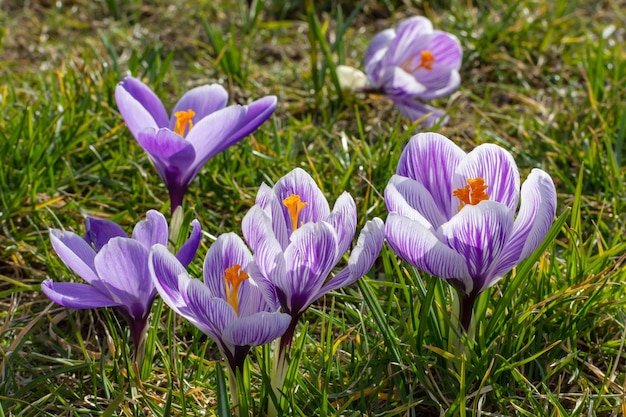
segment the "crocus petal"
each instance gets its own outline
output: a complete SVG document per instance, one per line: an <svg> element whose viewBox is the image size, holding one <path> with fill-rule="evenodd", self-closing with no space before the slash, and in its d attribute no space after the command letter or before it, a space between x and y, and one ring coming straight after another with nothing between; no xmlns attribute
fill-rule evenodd
<svg viewBox="0 0 626 417"><path fill-rule="evenodd" d="M506 205L510 210L514 211L517 209L520 185L520 180L519 171L515 162L511 154L504 149L494 144L482 144L475 148L461 161L456 170L452 183L453 189L465 187L468 179L483 178L485 184L488 187L486 191L489 196L489 200L498 202ZM454 200L458 203L458 199L454 196Z"/></svg>
<svg viewBox="0 0 626 417"><path fill-rule="evenodd" d="M268 303L265 289L258 285L258 281L254 277L251 272L251 267L253 264L252 262L248 264L248 271L250 278L241 284L239 295L238 316L240 318L246 317L259 312L260 311L277 311L279 306L275 305L275 302ZM272 294L271 298L275 296Z"/></svg>
<svg viewBox="0 0 626 417"><path fill-rule="evenodd" d="M414 179L426 188L446 218L451 218L458 210L458 199L453 205L451 200L453 188L451 175L465 156L465 152L443 135L435 133L421 133L414 136L406 146L399 161L397 171L398 175Z"/></svg>
<svg viewBox="0 0 626 417"><path fill-rule="evenodd" d="M115 96L118 108L129 129L136 139L140 131L146 128L151 128L156 129L168 126L168 116L162 103L159 99L147 86L136 79L131 77L126 77L122 82L118 84L115 90Z"/></svg>
<svg viewBox="0 0 626 417"><path fill-rule="evenodd" d="M85 224L86 230L84 238L88 243L92 244L97 252L113 237L127 237L127 235L121 227L116 223L109 220L87 217Z"/></svg>
<svg viewBox="0 0 626 417"><path fill-rule="evenodd" d="M396 30L396 37L389 43L389 47L386 55L384 61L386 65L401 65L404 60L409 56L414 56L417 51L424 48L424 39L429 39L433 31L432 23L426 18L422 16L416 16L405 20L399 24Z"/></svg>
<svg viewBox="0 0 626 417"><path fill-rule="evenodd" d="M180 111L187 111L192 110L195 114L192 120L194 126L202 119L208 115L225 107L228 101L228 93L220 84L214 84L210 85L206 85L194 88L184 94L174 107L169 122L169 129L173 131L177 120L175 114Z"/></svg>
<svg viewBox="0 0 626 417"><path fill-rule="evenodd" d="M463 53L460 42L457 37L449 33L435 30L433 33L429 50L436 59L435 63L442 65L444 65L452 70L459 70L461 66Z"/></svg>
<svg viewBox="0 0 626 417"><path fill-rule="evenodd" d="M489 270L498 260L513 230L513 212L503 204L491 201L483 201L476 205L467 205L447 223L442 226L442 232L446 239L449 246L461 255L467 265L474 282L474 289L478 292L483 290L490 277Z"/></svg>
<svg viewBox="0 0 626 417"><path fill-rule="evenodd" d="M193 147L195 151L195 156L194 160L189 167L186 179L193 178L206 162L213 157L235 143L242 138L236 138L232 135L239 127L244 119L246 111L242 106L230 106L208 115L198 122L191 130L185 138Z"/></svg>
<svg viewBox="0 0 626 417"><path fill-rule="evenodd" d="M229 343L236 346L259 346L268 343L284 334L291 321L291 317L287 314L279 313L260 312L244 318L231 322L224 330L223 335L223 339Z"/></svg>
<svg viewBox="0 0 626 417"><path fill-rule="evenodd" d="M187 274L185 268L177 258L163 245L154 245L149 252L148 265L152 280L162 299L177 313L183 315L188 315L189 313L179 287L179 280L184 278L190 279Z"/></svg>
<svg viewBox="0 0 626 417"><path fill-rule="evenodd" d="M274 282L288 282L286 263L282 249L276 240L268 240L262 242L257 248L254 257L254 261L248 265L248 272L258 286L270 308L271 312L277 310L280 306L278 296Z"/></svg>
<svg viewBox="0 0 626 417"><path fill-rule="evenodd" d="M189 320L198 328L218 342L223 340L223 331L226 326L237 319L235 312L231 306L224 300L213 296L207 286L197 279L186 279L179 283L184 300L189 309L189 314L184 316Z"/></svg>
<svg viewBox="0 0 626 417"><path fill-rule="evenodd" d="M138 135L137 140L144 150L148 153L155 163L159 162L166 167L172 165L180 167L181 170L185 170L187 166L193 162L195 158L195 151L192 145L179 135L168 129L164 128L159 130L147 129L142 130Z"/></svg>
<svg viewBox="0 0 626 417"><path fill-rule="evenodd" d="M252 259L251 253L241 238L233 232L220 235L214 243L210 247L205 258L203 270L204 282L214 296L226 299L224 274L227 268L231 268L235 265L239 265L245 270L248 264Z"/></svg>
<svg viewBox="0 0 626 417"><path fill-rule="evenodd" d="M112 300L108 295L103 293L92 286L87 284L63 282L55 283L48 278L40 284L42 290L50 299L56 303L69 308L84 309L103 307L119 306L120 303Z"/></svg>
<svg viewBox="0 0 626 417"><path fill-rule="evenodd" d="M372 220L368 221L360 233L356 246L352 251L346 267L331 279L311 298L311 302L332 290L351 284L368 272L381 251L384 240L384 224L382 220L377 217Z"/></svg>
<svg viewBox="0 0 626 417"><path fill-rule="evenodd" d="M168 245L168 226L167 221L162 214L155 210L149 210L146 215L146 219L139 222L135 226L132 234L132 238L143 244L147 249L156 244Z"/></svg>
<svg viewBox="0 0 626 417"><path fill-rule="evenodd" d="M426 91L427 87L419 82L412 74L407 73L404 69L397 67L389 67L381 75L380 83L385 87L383 93L394 101L405 100L416 98Z"/></svg>
<svg viewBox="0 0 626 417"><path fill-rule="evenodd" d="M286 248L289 243L289 236L291 232L291 219L285 217L284 209L285 207L282 201L279 200L278 197L272 188L263 183L259 188L255 202L256 205L263 209L270 223L269 229L264 227L264 230L273 231L274 236L278 241L283 249ZM252 242L248 241L254 251L255 250Z"/></svg>
<svg viewBox="0 0 626 417"><path fill-rule="evenodd" d="M64 263L84 280L93 285L97 285L99 279L95 270L94 261L96 254L94 250L84 239L72 232L64 232L54 229L50 229L50 238L53 246L58 256L62 259Z"/></svg>
<svg viewBox="0 0 626 417"><path fill-rule="evenodd" d="M346 253L350 247L356 231L357 216L356 207L354 200L350 194L344 191L339 197L336 202L331 213L324 221L332 225L338 236L338 247L337 251L340 255Z"/></svg>
<svg viewBox="0 0 626 417"><path fill-rule="evenodd" d="M266 96L251 103L245 106L246 112L243 120L236 131L232 132L232 139L233 143L239 141L254 131L270 117L275 110L277 104L277 100L276 96Z"/></svg>
<svg viewBox="0 0 626 417"><path fill-rule="evenodd" d="M385 223L385 236L388 243L394 252L408 263L432 275L445 279L457 279L463 282L465 292L469 294L473 287L473 282L463 256L440 241L437 236L424 227L419 223L391 212Z"/></svg>
<svg viewBox="0 0 626 417"><path fill-rule="evenodd" d="M287 305L288 311L294 314L306 308L308 296L311 292L317 292L323 284L334 266L343 254L337 255L337 234L328 223L320 222L318 223L306 223L292 234L292 242L285 251L285 260L287 267L287 274L272 279L275 285L282 290L291 305Z"/></svg>
<svg viewBox="0 0 626 417"><path fill-rule="evenodd" d="M368 46L364 56L364 66L366 69L366 73L371 74L376 72L375 66L380 62L386 51L389 43L396 35L395 30L391 29L386 29L374 36Z"/></svg>
<svg viewBox="0 0 626 417"><path fill-rule="evenodd" d="M95 257L94 264L101 281L109 290L114 300L126 306L134 319L143 316L148 309L156 293L150 275L147 263L148 259L148 249L138 241L132 239L116 237L110 240Z"/></svg>
<svg viewBox="0 0 626 417"><path fill-rule="evenodd" d="M300 223L316 222L327 217L330 212L329 205L318 185L307 172L299 168L295 168L276 183L274 187L274 191L277 197L278 201L282 203L284 199L294 194L299 196L301 201L308 204L302 210L298 218ZM291 220L287 208L283 206L283 211L285 220L291 231Z"/></svg>
<svg viewBox="0 0 626 417"><path fill-rule="evenodd" d="M446 214L442 213L439 206L436 204L432 196L422 184L410 178L394 175L390 180L384 191L384 198L389 212L393 212L421 223L424 227L434 232L440 225L447 221Z"/></svg>
<svg viewBox="0 0 626 417"><path fill-rule="evenodd" d="M441 110L414 100L404 99L406 100L394 100L394 103L403 116L413 122L420 120L420 125L427 128L431 128L438 123L443 126L447 123L448 119L444 111Z"/></svg>
<svg viewBox="0 0 626 417"><path fill-rule="evenodd" d="M176 255L176 257L186 269L195 256L198 248L201 241L201 227L199 221L195 219L191 222L192 229L189 237L181 247Z"/></svg>
<svg viewBox="0 0 626 417"><path fill-rule="evenodd" d="M265 211L259 205L254 205L245 215L242 221L242 232L247 243L254 252L258 251L260 246L266 241L271 240L276 240L272 226L272 222ZM283 220L282 209L280 212L281 220Z"/></svg>
<svg viewBox="0 0 626 417"><path fill-rule="evenodd" d="M526 258L537 248L548 232L553 223L556 210L556 192L553 181L549 175L540 169L534 169L523 184L521 190L521 202L519 211L514 224L512 235L499 262L495 265L491 274L495 278L499 278L512 269L514 265ZM486 287L492 285L496 280L486 283Z"/></svg>

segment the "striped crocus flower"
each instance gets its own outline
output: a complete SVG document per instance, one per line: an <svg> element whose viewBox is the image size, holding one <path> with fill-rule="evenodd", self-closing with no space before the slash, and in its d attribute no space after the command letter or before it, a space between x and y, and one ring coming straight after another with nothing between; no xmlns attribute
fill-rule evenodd
<svg viewBox="0 0 626 417"><path fill-rule="evenodd" d="M424 104L423 100L430 100L448 96L460 86L459 70L462 62L462 50L459 41L454 35L434 29L431 22L426 17L418 16L407 19L400 23L397 28L384 30L375 36L367 48L364 60L365 71L369 84L366 90L378 92L390 98L404 116L414 121L429 115L422 123L431 128L443 115L443 111Z"/></svg>
<svg viewBox="0 0 626 417"><path fill-rule="evenodd" d="M115 96L119 110L131 133L149 156L167 187L169 192L172 213L180 205L191 181L209 159L236 143L255 130L272 115L275 109L277 101L275 96L267 96L245 106L235 105L227 106L228 94L222 86L215 84L198 87L187 92L173 108L171 116L168 115L163 104L151 89L140 81L132 77L127 77L116 87Z"/></svg>
<svg viewBox="0 0 626 417"><path fill-rule="evenodd" d="M254 261L250 270L273 307L291 315L292 321L290 328L281 339L281 345L284 349L290 342L298 319L310 304L328 292L350 284L368 272L381 249L384 240L382 220L376 218L368 222L361 232L356 245L352 250L347 265L330 279L331 272L350 248L355 234L357 221L355 201L346 191L339 197L331 211L328 202L315 182L304 170L296 168L278 181L273 188L263 184L259 189L255 204L243 219L243 234L254 253Z"/></svg>
<svg viewBox="0 0 626 417"><path fill-rule="evenodd" d="M121 227L112 221L92 218L86 220L86 233L83 238L72 232L51 229L50 236L53 247L63 262L87 283L57 282L47 279L41 285L42 290L52 301L69 308L85 309L103 307L113 307L121 313L129 323L135 347L135 354L143 355L142 348L151 306L157 292L148 271L148 257L151 246L158 244L166 245L168 241L168 225L164 215L151 209L146 216L146 220L140 221L135 227L130 238ZM201 229L198 221L194 219L190 236L175 256L185 267L190 263L195 255L201 239Z"/></svg>
<svg viewBox="0 0 626 417"><path fill-rule="evenodd" d="M149 267L154 284L165 303L215 341L222 354L228 363L233 376L237 370L242 371L245 359L251 347L265 344L283 335L290 323L290 315L276 312L265 299L263 293L254 280L250 278L248 271L252 256L242 239L233 233L227 233L219 236L209 249L204 262L203 282L188 275L183 265L164 246L156 245L150 253ZM233 391L233 400L237 400Z"/></svg>
<svg viewBox="0 0 626 417"><path fill-rule="evenodd" d="M528 257L541 243L553 223L556 207L556 190L548 173L534 168L520 189L520 173L511 154L502 148L492 144L480 145L467 154L446 137L435 133L423 133L413 137L403 152L395 175L391 179L385 190L385 201L390 213L386 222L385 235L390 247L405 261L430 274L444 279L457 289L461 297L461 323L466 330L470 324L473 305L478 294L493 285L519 262Z"/></svg>

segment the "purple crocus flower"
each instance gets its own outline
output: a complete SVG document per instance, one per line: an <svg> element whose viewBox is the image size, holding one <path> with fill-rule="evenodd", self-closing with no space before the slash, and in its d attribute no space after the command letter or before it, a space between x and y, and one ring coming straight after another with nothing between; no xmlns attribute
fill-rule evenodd
<svg viewBox="0 0 626 417"><path fill-rule="evenodd" d="M291 315L292 321L290 327L281 340L283 350L290 343L297 320L310 304L329 291L349 285L368 272L379 253L384 242L383 221L377 218L367 222L358 239L356 247L352 250L346 267L329 279L331 272L351 246L355 233L357 220L355 202L346 191L338 198L332 212L322 192L310 176L303 169L296 168L278 181L273 189L264 184L260 187L255 204L243 219L243 234L256 256L249 270L264 291L271 305Z"/></svg>
<svg viewBox="0 0 626 417"><path fill-rule="evenodd" d="M103 307L114 307L126 318L130 325L136 354L142 344L152 303L156 295L156 291L148 270L148 256L150 248L156 244L168 244L168 226L165 217L157 211L151 210L146 213L146 220L140 222L136 225L130 238L119 225L111 221L87 218L85 237L81 237L72 232L50 229L50 236L53 247L63 262L88 283L57 282L47 279L42 284L41 289L52 301L69 308L85 309ZM201 239L201 229L198 221L194 219L190 237L177 253L177 257L186 267L195 255Z"/></svg>
<svg viewBox="0 0 626 417"><path fill-rule="evenodd" d="M156 245L150 253L149 268L154 283L163 300L177 313L183 316L204 333L213 339L228 362L234 376L236 369L240 370L251 347L265 344L281 336L289 325L290 317L286 314L273 312L256 283L246 272L252 259L250 252L240 237L233 233L227 233L219 236L207 253L204 264L204 282L190 277L183 266L164 246Z"/></svg>
<svg viewBox="0 0 626 417"><path fill-rule="evenodd" d="M466 330L470 323L473 305L478 294L493 285L519 262L525 259L537 248L548 232L553 222L556 209L556 192L551 176L539 169L534 169L520 188L520 174L511 153L493 144L480 145L467 154L446 137L435 133L423 133L413 137L403 152L395 175L391 179L385 190L385 201L390 213L386 221L385 236L392 249L404 260L417 268L447 281L457 289L461 297L461 323Z"/></svg>
<svg viewBox="0 0 626 417"><path fill-rule="evenodd" d="M228 94L222 86L215 84L198 87L187 92L178 102L169 117L160 99L143 82L131 77L127 77L116 87L115 96L119 110L133 136L148 154L168 189L172 212L180 205L190 183L205 163L214 156L236 143L255 130L270 117L276 107L276 96L267 96L245 106L235 105L225 107L228 100Z"/></svg>
<svg viewBox="0 0 626 417"><path fill-rule="evenodd" d="M417 100L429 100L449 95L459 87L460 83L459 71L462 60L462 51L459 40L453 35L433 29L432 23L426 17L419 16L408 19L399 24L397 28L384 30L373 38L366 51L364 62L365 70L370 86L367 90L379 92L392 100L403 115L413 121L430 114L423 123L429 127L435 124L443 115L442 111L424 104Z"/></svg>

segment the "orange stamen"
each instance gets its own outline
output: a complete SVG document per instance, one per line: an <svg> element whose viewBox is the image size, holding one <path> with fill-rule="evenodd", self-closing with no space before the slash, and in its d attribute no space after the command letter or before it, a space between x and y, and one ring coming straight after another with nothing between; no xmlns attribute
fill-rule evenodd
<svg viewBox="0 0 626 417"><path fill-rule="evenodd" d="M298 218L301 211L309 203L301 201L300 196L295 194L293 194L283 200L283 204L287 207L290 217L292 221L292 232L298 228Z"/></svg>
<svg viewBox="0 0 626 417"><path fill-rule="evenodd" d="M453 190L453 196L459 198L461 203L458 207L459 212L466 204L475 205L482 201L487 200L489 197L485 190L489 187L484 184L484 178L467 179L468 185L464 186L464 187Z"/></svg>
<svg viewBox="0 0 626 417"><path fill-rule="evenodd" d="M241 265L235 264L230 268L226 268L224 276L226 291L226 301L232 306L238 316L238 293L241 283L249 278L249 276L246 272L241 270Z"/></svg>
<svg viewBox="0 0 626 417"><path fill-rule="evenodd" d="M176 118L176 123L173 131L181 136L184 136L187 126L189 126L189 132L193 127L192 120L196 113L190 109L187 111L180 111L175 113L174 115Z"/></svg>
<svg viewBox="0 0 626 417"><path fill-rule="evenodd" d="M409 73L412 73L421 68L423 68L429 71L432 70L432 65L436 60L432 53L428 50L423 50L420 54L420 63L417 65L414 64L415 57L412 56L407 59L399 66Z"/></svg>

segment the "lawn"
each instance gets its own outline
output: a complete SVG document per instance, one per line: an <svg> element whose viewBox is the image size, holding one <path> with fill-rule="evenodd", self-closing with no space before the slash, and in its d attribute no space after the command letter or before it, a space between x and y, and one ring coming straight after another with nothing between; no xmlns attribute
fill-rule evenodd
<svg viewBox="0 0 626 417"><path fill-rule="evenodd" d="M476 298L473 332L458 331L453 309L454 290L449 284L402 261L386 243L367 275L312 302L295 329L283 400L277 416L626 416L626 4L623 0L589 1L484 0L288 1L152 1L129 0L5 1L0 6L0 416L194 416L265 415L276 400L269 383L273 344L252 348L239 381L238 409L226 389L233 381L216 343L157 298L150 314L144 362L134 369L132 339L124 318L116 309L69 309L52 302L40 289L47 277L56 282L82 281L61 260L52 246L50 228L84 234L86 216L116 221L127 233L153 209L170 218L169 193L150 159L128 129L115 101L116 85L131 74L153 89L169 110L188 89L217 82L229 92L229 104L245 105L270 94L278 97L275 113L255 131L206 163L184 196L184 231L193 218L202 225L202 242L188 270L192 277L202 277L204 256L218 236L231 231L242 237L242 222L263 183L271 187L296 167L309 173L331 205L346 191L356 200L357 234L371 219L389 217L383 193L410 138L420 132L439 132L467 152L482 144L493 143L513 154L523 182L535 167L544 170L553 180L558 198L554 225L538 249ZM429 129L404 117L385 95L342 90L336 71L338 64L362 69L365 52L372 37L412 16L426 16L435 28L457 36L463 51L460 87L450 95L428 103L447 112L448 120Z"/></svg>

